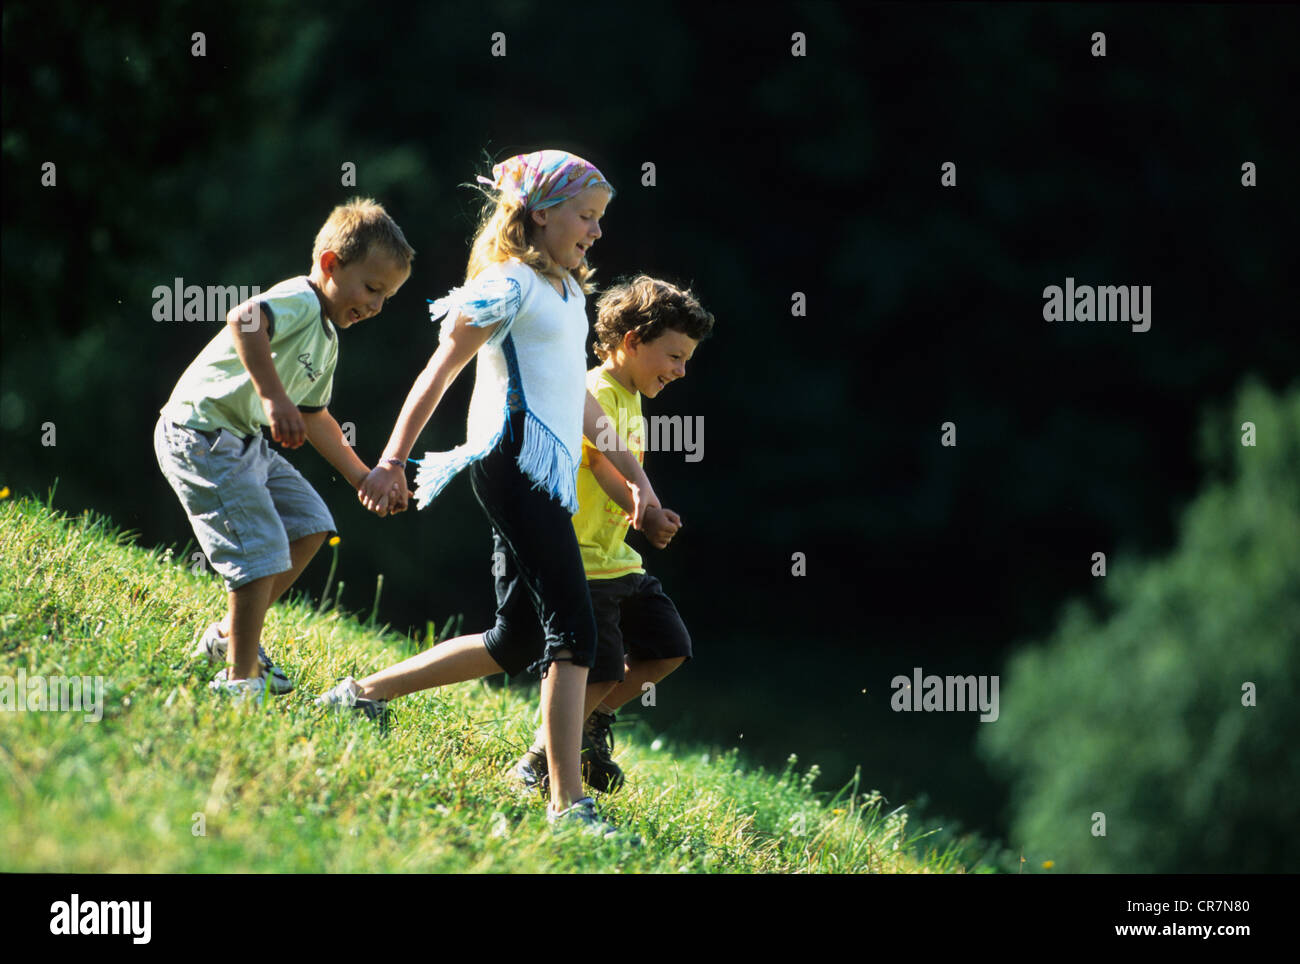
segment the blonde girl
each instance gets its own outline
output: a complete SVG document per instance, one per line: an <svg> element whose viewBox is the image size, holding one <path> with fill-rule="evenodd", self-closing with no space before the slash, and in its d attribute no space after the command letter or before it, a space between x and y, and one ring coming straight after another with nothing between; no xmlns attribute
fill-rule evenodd
<svg viewBox="0 0 1300 964"><path fill-rule="evenodd" d="M416 475L415 502L423 509L459 471L468 467L472 488L492 527L495 560L496 622L487 632L458 637L361 680L346 679L320 701L381 715L390 699L413 692L502 672L517 674L526 669L542 675L541 702L550 776L548 820L580 825L605 837L612 833L582 791L579 758L586 680L596 649L596 626L571 516L577 509L576 480L582 437L601 438L605 414L585 388L587 321L584 296L592 290L587 254L602 234L600 222L615 191L599 170L585 160L562 151L546 150L512 158L494 167L487 191L491 201L472 247L465 283L431 306L433 319L443 318L439 346L409 392L380 462L357 490L363 505L381 515L401 505L389 502L414 444L449 386L472 357L477 359L466 442L449 452L427 453ZM632 453L615 448L604 453L630 483L638 528L645 508L659 503Z"/></svg>

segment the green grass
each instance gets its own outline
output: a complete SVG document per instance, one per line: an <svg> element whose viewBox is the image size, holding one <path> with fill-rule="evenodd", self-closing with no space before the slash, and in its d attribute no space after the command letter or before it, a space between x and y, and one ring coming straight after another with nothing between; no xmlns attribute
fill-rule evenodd
<svg viewBox="0 0 1300 964"><path fill-rule="evenodd" d="M850 786L833 795L813 790L817 767L800 772L793 756L782 774L746 768L737 751L663 746L647 728L620 736L618 760L630 776L626 790L599 801L607 818L643 838L639 846L550 834L541 798L521 796L502 776L528 743L538 716L536 692L472 682L406 697L393 705L398 717L386 738L365 718L331 716L310 701L343 674L363 675L406 656L422 644L297 600L275 606L269 615L264 636L299 688L258 708L233 705L206 690L213 670L188 655L196 629L220 616L225 596L216 577L193 574L167 550L145 551L101 517L66 518L39 501L3 498L0 502L0 676L90 676L104 679L103 719L92 723L79 712L0 712L0 872L962 872L957 846L936 853L908 823L908 814Z"/></svg>

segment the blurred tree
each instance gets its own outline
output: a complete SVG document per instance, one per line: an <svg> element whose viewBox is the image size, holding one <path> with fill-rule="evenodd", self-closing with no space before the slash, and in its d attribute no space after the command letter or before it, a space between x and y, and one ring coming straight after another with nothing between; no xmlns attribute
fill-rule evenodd
<svg viewBox="0 0 1300 964"><path fill-rule="evenodd" d="M1294 750L1300 712L1300 385L1277 399L1252 379L1240 390L1230 419L1216 411L1203 423L1203 452L1229 479L1211 483L1184 512L1178 545L1167 558L1139 564L1124 557L1110 559L1102 593L1113 611L1100 618L1079 602L1068 606L1050 643L1021 652L1010 661L1001 690L1001 718L981 732L981 752L1013 778L1012 844L1068 872L1293 872L1300 861L1300 845L1293 831L1300 817L1300 756ZM1246 421L1255 425L1256 445L1240 444ZM1105 815L1105 836L1092 835L1096 812Z"/></svg>

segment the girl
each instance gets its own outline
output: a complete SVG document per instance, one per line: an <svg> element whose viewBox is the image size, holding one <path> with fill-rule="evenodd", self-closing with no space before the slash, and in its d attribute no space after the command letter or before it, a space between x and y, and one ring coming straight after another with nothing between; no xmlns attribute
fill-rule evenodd
<svg viewBox="0 0 1300 964"><path fill-rule="evenodd" d="M586 676L596 653L595 621L571 518L577 508L576 479L582 436L601 438L605 415L585 388L587 322L584 295L592 289L586 255L601 234L600 220L615 191L599 170L583 159L561 151L547 150L511 158L493 168L488 207L471 251L465 284L431 305L432 318L444 317L439 346L411 389L379 463L357 490L363 505L381 516L403 505L389 500L414 444L446 390L472 356L478 355L466 442L449 452L427 454L417 473L415 499L421 509L463 468L469 467L472 488L492 527L498 609L495 625L484 633L458 637L357 682L349 677L317 701L383 716L389 699L416 691L502 672L517 674L526 668L542 675L541 705L551 779L548 821L575 821L607 837L613 830L596 816L593 801L582 793L579 756ZM646 506L659 504L632 452L614 449L604 453L630 482L638 529Z"/></svg>

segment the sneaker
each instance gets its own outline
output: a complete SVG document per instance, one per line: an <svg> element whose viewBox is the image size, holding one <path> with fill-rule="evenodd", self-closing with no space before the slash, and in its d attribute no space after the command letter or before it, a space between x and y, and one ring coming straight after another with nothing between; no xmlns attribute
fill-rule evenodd
<svg viewBox="0 0 1300 964"><path fill-rule="evenodd" d="M547 820L554 832L578 832L607 839L622 835L617 828L603 820L596 812L594 799L585 796L564 810L557 812L548 804L547 811Z"/></svg>
<svg viewBox="0 0 1300 964"><path fill-rule="evenodd" d="M222 669L209 684L210 690L229 696L237 703L241 703L251 697L256 704L261 704L263 696L267 689L265 679L258 677L232 681L227 679L227 669Z"/></svg>
<svg viewBox="0 0 1300 964"><path fill-rule="evenodd" d="M614 743L611 725L617 720L614 714L595 710L584 723L581 754L581 770L584 781L595 790L608 793L616 792L624 784L624 773L612 758Z"/></svg>
<svg viewBox="0 0 1300 964"><path fill-rule="evenodd" d="M194 655L207 658L209 662L224 662L227 658L229 638L219 633L220 622L211 625L205 630L195 647ZM258 660L262 676L266 680L268 691L275 695L281 695L293 691L294 685L279 666L274 664L264 649L259 645Z"/></svg>
<svg viewBox="0 0 1300 964"><path fill-rule="evenodd" d="M387 730L389 720L388 699L374 700L360 697L361 687L352 676L348 676L314 701L316 705L333 708L337 710L350 709L364 714L367 718L379 722L382 732Z"/></svg>
<svg viewBox="0 0 1300 964"><path fill-rule="evenodd" d="M612 759L613 739L611 726L616 719L614 715L595 711L584 724L580 764L583 781L599 792L614 792L624 784L624 773ZM524 789L546 792L550 789L545 744L535 743L511 769L511 778Z"/></svg>
<svg viewBox="0 0 1300 964"><path fill-rule="evenodd" d="M545 746L535 743L512 768L510 776L524 790L546 793L549 789L549 775Z"/></svg>

